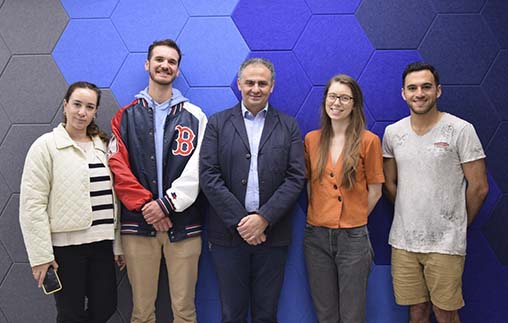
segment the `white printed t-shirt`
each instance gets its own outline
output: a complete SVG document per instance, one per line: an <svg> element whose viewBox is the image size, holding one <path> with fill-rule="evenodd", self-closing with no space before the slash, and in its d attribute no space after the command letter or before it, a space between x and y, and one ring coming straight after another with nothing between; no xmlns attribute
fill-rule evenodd
<svg viewBox="0 0 508 323"><path fill-rule="evenodd" d="M387 127L383 139L383 158L395 158L397 166L397 190L394 217L389 237L389 244L395 248L415 252L427 253L431 252L456 255L466 255L467 214L465 193L466 189L466 181L461 164L485 158L482 146L473 126L469 123L446 112L434 127L422 136L416 134L412 129L409 116Z"/></svg>

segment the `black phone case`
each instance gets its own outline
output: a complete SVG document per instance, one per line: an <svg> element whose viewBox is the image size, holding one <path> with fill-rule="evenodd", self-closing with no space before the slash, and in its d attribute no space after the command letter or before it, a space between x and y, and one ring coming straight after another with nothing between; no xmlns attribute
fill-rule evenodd
<svg viewBox="0 0 508 323"><path fill-rule="evenodd" d="M43 287L44 293L48 295L54 293L62 289L61 283L58 276L53 267L49 267L44 280L43 283Z"/></svg>

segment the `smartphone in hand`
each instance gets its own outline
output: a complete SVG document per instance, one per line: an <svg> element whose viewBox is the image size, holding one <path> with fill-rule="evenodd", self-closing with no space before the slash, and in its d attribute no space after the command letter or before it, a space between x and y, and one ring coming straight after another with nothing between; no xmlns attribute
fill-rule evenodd
<svg viewBox="0 0 508 323"><path fill-rule="evenodd" d="M54 293L62 289L62 286L59 278L57 274L57 273L52 266L50 266L46 274L45 278L43 282L43 290L46 295L49 295Z"/></svg>

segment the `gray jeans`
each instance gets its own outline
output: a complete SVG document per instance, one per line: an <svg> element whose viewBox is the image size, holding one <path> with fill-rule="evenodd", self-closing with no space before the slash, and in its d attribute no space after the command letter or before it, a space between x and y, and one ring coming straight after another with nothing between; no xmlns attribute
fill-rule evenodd
<svg viewBox="0 0 508 323"><path fill-rule="evenodd" d="M304 247L305 257L312 297L319 323L365 323L365 311L367 283L373 257L373 253L366 225L354 228L333 229L322 227L317 227L306 224L304 240Z"/></svg>

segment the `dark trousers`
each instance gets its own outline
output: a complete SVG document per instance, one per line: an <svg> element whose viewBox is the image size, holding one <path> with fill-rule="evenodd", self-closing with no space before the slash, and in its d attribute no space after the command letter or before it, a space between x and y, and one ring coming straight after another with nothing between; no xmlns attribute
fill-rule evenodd
<svg viewBox="0 0 508 323"><path fill-rule="evenodd" d="M222 311L222 323L246 323L248 310L250 305L252 323L277 323L277 312L280 293L283 285L285 266L288 250L287 246L281 247L268 247L263 245L253 246L243 243L238 247L225 247L210 243L210 250L218 278Z"/></svg>
<svg viewBox="0 0 508 323"><path fill-rule="evenodd" d="M304 240L304 251L312 297L319 323L360 323L365 322L367 283L373 257L373 253L368 233L367 226L352 228L333 229L313 226L306 224Z"/></svg>
<svg viewBox="0 0 508 323"><path fill-rule="evenodd" d="M57 323L65 323L83 322L90 323L105 323L115 313L117 302L116 279L114 257L112 250L112 241L107 240L87 244L58 247L54 247L54 254L59 267L57 272L62 284L62 290L54 294L57 308Z"/></svg>

